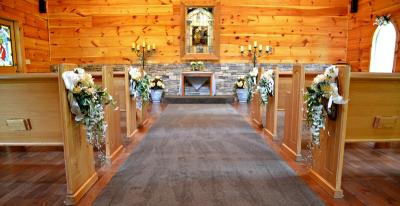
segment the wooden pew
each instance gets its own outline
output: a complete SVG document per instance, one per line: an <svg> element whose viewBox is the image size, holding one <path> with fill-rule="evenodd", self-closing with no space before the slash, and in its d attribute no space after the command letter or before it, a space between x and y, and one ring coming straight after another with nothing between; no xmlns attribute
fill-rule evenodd
<svg viewBox="0 0 400 206"><path fill-rule="evenodd" d="M342 173L343 166L344 150L348 109L348 103L343 105L338 105L337 120L331 120L327 117L325 128L321 130L320 141L320 150L313 150L313 164L310 173L311 177L317 182L330 194L335 198L343 198L343 190L341 189ZM339 65L338 87L340 95L344 97L344 99L349 99L350 71L350 67L346 65Z"/></svg>
<svg viewBox="0 0 400 206"><path fill-rule="evenodd" d="M259 93L257 92L256 91L250 103L251 111L250 113L253 121L259 128L263 128L262 116L262 112L263 110L262 105L260 105L261 98ZM256 79L256 83L257 85L264 71L264 69L260 67L259 69L258 67L258 74Z"/></svg>
<svg viewBox="0 0 400 206"><path fill-rule="evenodd" d="M15 145L16 146L31 146L29 145L51 146L62 145L64 149L67 191L65 204L70 205L76 204L81 198L92 186L97 181L98 177L94 167L94 158L92 146L87 143L85 130L83 126L75 123L73 115L71 114L69 104L67 98L67 91L61 76L64 71L72 70L77 65L65 64L60 67L59 74L26 74L0 75L0 102L2 102L0 109L0 145L5 146Z"/></svg>
<svg viewBox="0 0 400 206"><path fill-rule="evenodd" d="M129 138L133 137L137 130L137 126L136 109L136 100L130 96L129 83L130 82L129 69L125 67L124 72L124 89L125 103L126 119L127 137Z"/></svg>
<svg viewBox="0 0 400 206"><path fill-rule="evenodd" d="M275 69L274 70L275 80L274 89L275 93L274 96L270 97L268 105L266 105L266 110L265 108L266 116L266 122L264 130L265 134L269 137L274 140L278 139L277 129L278 123L278 110L279 90L279 69L277 68Z"/></svg>
<svg viewBox="0 0 400 206"><path fill-rule="evenodd" d="M121 117L119 104L119 97L116 89L114 85L114 75L113 68L104 66L101 73L92 73L92 75L95 79L95 83L101 84L102 88L106 88L110 95L113 96L117 104L115 108L111 105L107 105L105 108L105 120L108 126L106 132L106 146L105 144L106 162L107 164L111 164L114 159L116 158L123 148L121 134L121 126L120 122Z"/></svg>
<svg viewBox="0 0 400 206"><path fill-rule="evenodd" d="M301 143L302 137L303 119L304 97L305 74L304 67L301 65L295 65L293 66L291 90L287 92L287 96L285 114L285 125L283 141L282 145L284 149L289 153L293 155L296 161L301 161L302 157L301 152Z"/></svg>
<svg viewBox="0 0 400 206"><path fill-rule="evenodd" d="M350 94L349 109L347 119L346 142L385 142L400 141L400 73L393 74L377 73L351 72L350 87Z"/></svg>

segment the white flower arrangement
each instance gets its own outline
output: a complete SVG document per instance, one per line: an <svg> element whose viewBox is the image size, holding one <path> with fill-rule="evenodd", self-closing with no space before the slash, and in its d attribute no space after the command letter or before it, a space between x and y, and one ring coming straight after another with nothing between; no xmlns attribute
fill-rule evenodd
<svg viewBox="0 0 400 206"><path fill-rule="evenodd" d="M199 62L192 62L190 63L192 68L192 71L202 71L204 68L204 63L201 61L197 61Z"/></svg>
<svg viewBox="0 0 400 206"><path fill-rule="evenodd" d="M142 74L138 68L136 68L130 67L128 72L130 77L130 90L131 96L132 96L138 100L137 103L137 107L141 109L141 102L144 101L149 101L150 99L150 87L151 85L150 80L150 76L145 73L147 72L143 72L143 76Z"/></svg>
<svg viewBox="0 0 400 206"><path fill-rule="evenodd" d="M338 78L339 71L337 67L331 66L325 70L324 74L317 75L314 79L311 87L307 88L307 92L304 95L307 108L307 122L310 128L312 135L312 142L313 146L319 146L320 142L320 130L325 128L325 121L326 115L330 110L332 104L346 104L347 102L343 97L339 95L337 86L336 81L337 76ZM327 102L327 105L324 105L324 102Z"/></svg>
<svg viewBox="0 0 400 206"><path fill-rule="evenodd" d="M274 78L274 72L273 70L269 70L264 73L263 74L261 77L257 87L257 92L259 92L261 96L261 103L264 105L268 104L269 98L270 96L274 96L274 85L275 87Z"/></svg>
<svg viewBox="0 0 400 206"><path fill-rule="evenodd" d="M165 89L165 83L164 85L163 81L160 76L157 76L151 80L151 82L150 89L157 90L161 90Z"/></svg>
<svg viewBox="0 0 400 206"><path fill-rule="evenodd" d="M391 15L389 14L390 15L376 16L375 22L374 20L374 25L381 26L387 25L390 21L391 19Z"/></svg>
<svg viewBox="0 0 400 206"><path fill-rule="evenodd" d="M105 160L105 155L103 147L105 143L105 137L107 126L104 117L104 106L111 103L114 104L114 101L111 95L109 95L107 91L96 85L91 75L87 73L81 68L77 68L72 71L63 72L62 77L68 93L68 99L71 109L71 113L75 114L75 121L78 123L82 123L86 126L87 142L97 148L100 152L99 156L102 161Z"/></svg>

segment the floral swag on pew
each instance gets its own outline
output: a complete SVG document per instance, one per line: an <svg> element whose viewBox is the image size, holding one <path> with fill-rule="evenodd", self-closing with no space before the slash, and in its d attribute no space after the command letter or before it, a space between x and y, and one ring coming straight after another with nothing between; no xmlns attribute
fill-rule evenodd
<svg viewBox="0 0 400 206"><path fill-rule="evenodd" d="M311 86L307 88L307 91L304 96L307 109L307 118L306 120L311 132L312 137L311 148L319 147L320 143L320 130L325 128L325 119L327 115L332 118L336 118L336 105L334 108L332 104L346 104L347 102L343 97L339 95L338 91L338 87L336 81L339 71L337 67L331 66L325 70L324 74L317 75L314 79Z"/></svg>
<svg viewBox="0 0 400 206"><path fill-rule="evenodd" d="M75 115L75 121L78 123L83 123L86 128L87 142L97 148L100 152L99 157L101 161L105 161L105 153L103 147L105 143L107 124L104 118L104 106L110 104L114 104L113 97L108 92L95 84L91 74L86 73L83 69L77 68L72 71L67 71L62 74L65 86L68 91L68 99L71 110L71 113Z"/></svg>
<svg viewBox="0 0 400 206"><path fill-rule="evenodd" d="M258 72L258 68L254 67L245 77L245 79L247 83L248 87L247 86L248 92L248 101L252 100L253 97L255 92L256 92L256 84Z"/></svg>
<svg viewBox="0 0 400 206"><path fill-rule="evenodd" d="M257 92L259 92L261 96L261 103L264 105L268 104L269 98L270 96L274 96L274 84L275 86L274 79L274 72L273 70L269 70L263 74L260 79L257 88Z"/></svg>
<svg viewBox="0 0 400 206"><path fill-rule="evenodd" d="M142 107L142 101L146 102L150 100L150 94L151 80L150 76L145 73L142 75L141 71L137 68L130 67L129 69L130 83L130 95L137 100L136 103L136 107L139 109L143 108Z"/></svg>

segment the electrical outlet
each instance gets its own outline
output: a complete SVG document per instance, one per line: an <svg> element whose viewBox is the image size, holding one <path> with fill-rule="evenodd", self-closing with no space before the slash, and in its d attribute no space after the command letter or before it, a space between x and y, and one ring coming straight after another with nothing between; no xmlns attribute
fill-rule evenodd
<svg viewBox="0 0 400 206"><path fill-rule="evenodd" d="M25 64L30 65L28 64L32 64L31 63L30 59L26 59L26 60Z"/></svg>

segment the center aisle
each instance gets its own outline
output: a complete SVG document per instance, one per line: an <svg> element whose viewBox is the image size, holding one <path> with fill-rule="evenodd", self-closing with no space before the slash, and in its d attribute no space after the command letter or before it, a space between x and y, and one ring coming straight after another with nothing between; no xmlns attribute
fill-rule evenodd
<svg viewBox="0 0 400 206"><path fill-rule="evenodd" d="M323 205L320 199L300 180L289 166L279 157L275 153L256 132L232 106L217 104L202 104L180 105L169 105L141 143L135 150L96 200L94 205L171 205L194 206L223 205L229 206L282 205Z"/></svg>

